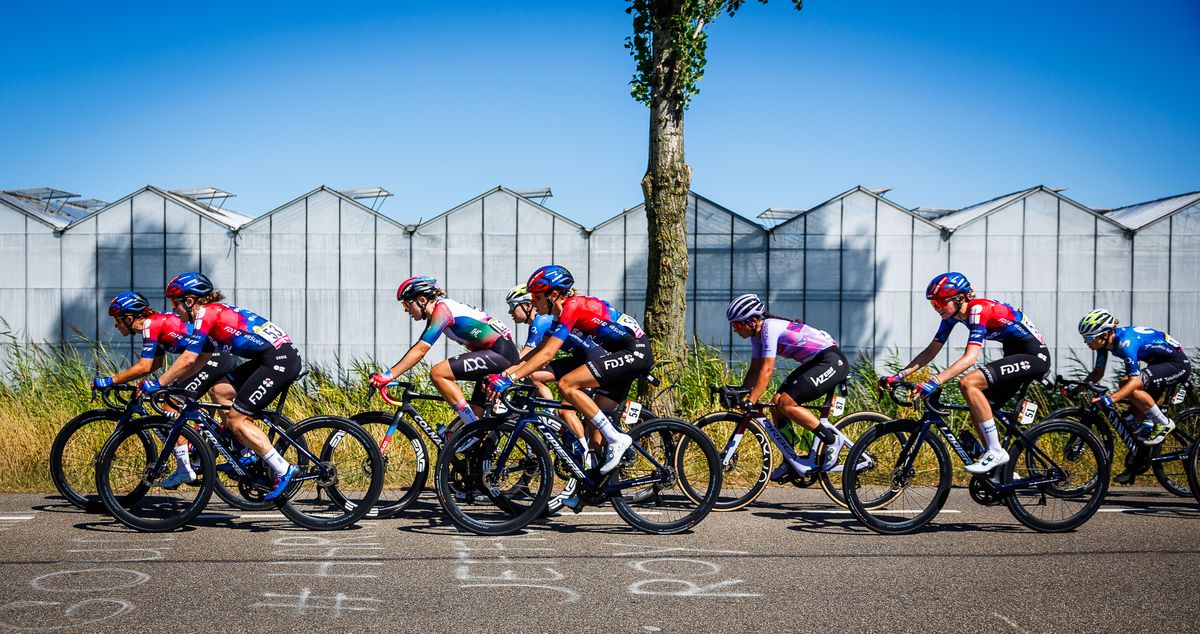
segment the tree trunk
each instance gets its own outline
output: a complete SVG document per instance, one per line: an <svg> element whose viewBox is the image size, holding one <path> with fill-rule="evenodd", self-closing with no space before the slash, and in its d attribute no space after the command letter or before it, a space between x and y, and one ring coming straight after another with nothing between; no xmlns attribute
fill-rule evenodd
<svg viewBox="0 0 1200 634"><path fill-rule="evenodd" d="M649 335L659 377L665 386L677 384L688 352L685 326L687 281L689 266L686 237L686 213L691 173L684 156L683 108L679 94L679 62L668 33L656 20L653 34L654 84L651 96L648 165L642 181L649 233L649 254L644 325ZM652 405L662 415L672 415L679 409L675 391L670 389Z"/></svg>

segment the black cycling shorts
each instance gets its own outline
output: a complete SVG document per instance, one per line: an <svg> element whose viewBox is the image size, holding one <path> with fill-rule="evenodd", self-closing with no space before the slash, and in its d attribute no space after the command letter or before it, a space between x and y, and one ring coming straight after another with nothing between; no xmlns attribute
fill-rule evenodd
<svg viewBox="0 0 1200 634"><path fill-rule="evenodd" d="M217 383L225 379L227 375L237 366L238 361L237 357L229 353L222 353L218 352L212 354L204 366L190 376L172 382L171 387L182 387L187 390L189 396L194 399L200 399Z"/></svg>
<svg viewBox="0 0 1200 634"><path fill-rule="evenodd" d="M596 380L602 393L618 403L623 402L627 397L634 381L646 375L652 370L654 363L648 338L644 335L624 348L604 352L585 361L585 365Z"/></svg>
<svg viewBox="0 0 1200 634"><path fill-rule="evenodd" d="M804 404L813 401L830 393L847 378L850 370L850 364L837 345L825 349L795 369L788 375L779 389L779 393L785 393L798 404Z"/></svg>
<svg viewBox="0 0 1200 634"><path fill-rule="evenodd" d="M984 391L984 395L994 406L1003 407L1013 397L1023 384L1043 378L1050 369L1051 364L1049 352L1045 346L1041 346L1036 353L1023 353L1006 356L978 367L985 377L988 386Z"/></svg>
<svg viewBox="0 0 1200 634"><path fill-rule="evenodd" d="M232 408L248 416L255 416L265 409L282 392L293 383L302 371L302 361L298 350L290 343L285 343L280 348L263 352L259 357L245 361L228 374L227 378L238 391Z"/></svg>
<svg viewBox="0 0 1200 634"><path fill-rule="evenodd" d="M1155 400L1159 399L1166 390L1187 380L1191 373L1190 361L1185 354L1181 353L1175 358L1152 364L1143 369L1139 375L1143 383L1143 389L1151 395Z"/></svg>
<svg viewBox="0 0 1200 634"><path fill-rule="evenodd" d="M485 378L489 375L500 373L519 362L519 353L514 343L510 337L505 337L498 340L488 349L467 352L447 359L455 381L473 381Z"/></svg>
<svg viewBox="0 0 1200 634"><path fill-rule="evenodd" d="M561 378L572 371L584 365L589 361L600 357L608 353L601 347L594 347L584 351L575 351L567 356L549 362L546 367L554 376L556 380Z"/></svg>

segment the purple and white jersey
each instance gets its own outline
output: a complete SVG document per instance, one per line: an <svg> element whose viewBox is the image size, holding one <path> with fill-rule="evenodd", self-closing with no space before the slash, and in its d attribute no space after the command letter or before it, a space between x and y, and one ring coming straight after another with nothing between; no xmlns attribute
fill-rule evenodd
<svg viewBox="0 0 1200 634"><path fill-rule="evenodd" d="M773 318L768 318L763 320L761 332L752 338L752 358L770 358L781 356L803 363L822 351L837 344L836 340L828 333L800 322Z"/></svg>

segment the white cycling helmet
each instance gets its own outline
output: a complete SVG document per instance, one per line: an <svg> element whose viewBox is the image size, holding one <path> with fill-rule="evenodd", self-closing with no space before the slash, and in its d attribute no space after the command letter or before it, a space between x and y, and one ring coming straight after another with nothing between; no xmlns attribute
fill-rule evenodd
<svg viewBox="0 0 1200 634"><path fill-rule="evenodd" d="M726 310L726 317L729 322L742 322L755 317L760 317L764 315L765 311L765 305L757 295L752 293L741 295L733 299Z"/></svg>
<svg viewBox="0 0 1200 634"><path fill-rule="evenodd" d="M506 302L511 309L519 305L532 302L532 297L523 283L511 289L506 296Z"/></svg>
<svg viewBox="0 0 1200 634"><path fill-rule="evenodd" d="M1090 339L1115 329L1118 323L1115 317L1108 311L1104 309L1095 309L1084 316L1080 321L1078 325L1078 332L1086 339Z"/></svg>

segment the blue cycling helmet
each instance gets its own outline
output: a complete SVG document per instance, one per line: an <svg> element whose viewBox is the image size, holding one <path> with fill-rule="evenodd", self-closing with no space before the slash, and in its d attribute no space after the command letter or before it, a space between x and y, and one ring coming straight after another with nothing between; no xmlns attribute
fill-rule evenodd
<svg viewBox="0 0 1200 634"><path fill-rule="evenodd" d="M973 292L970 283L964 274L956 272L948 272L936 276L927 287L926 296L928 300L948 300L963 294Z"/></svg>
<svg viewBox="0 0 1200 634"><path fill-rule="evenodd" d="M108 310L108 314L114 317L129 313L137 315L142 315L154 312L151 307L148 301L142 294L135 292L123 292L116 296L110 303Z"/></svg>
<svg viewBox="0 0 1200 634"><path fill-rule="evenodd" d="M574 281L572 274L565 267L553 264L540 267L530 276L526 284L526 289L531 293L547 293L553 290L569 291L573 287Z"/></svg>
<svg viewBox="0 0 1200 634"><path fill-rule="evenodd" d="M166 287L166 297L173 299L179 299L186 295L201 296L207 295L215 290L214 286L208 277L198 272L187 272L176 276Z"/></svg>

